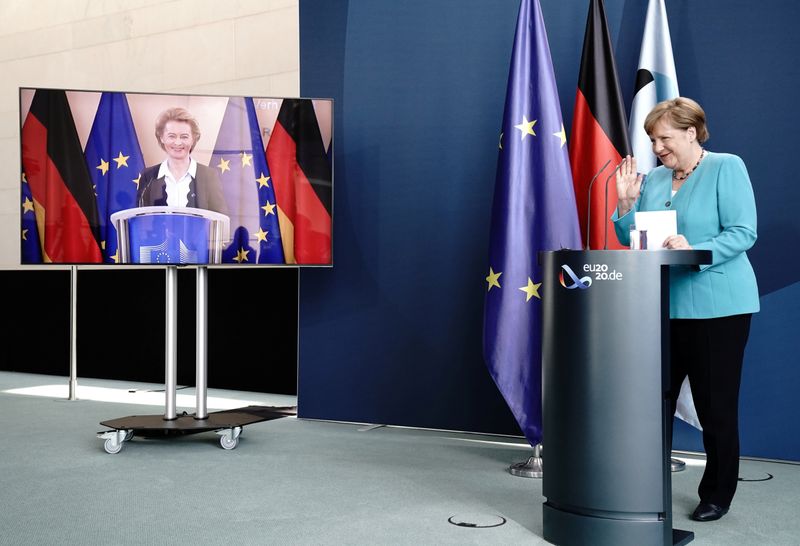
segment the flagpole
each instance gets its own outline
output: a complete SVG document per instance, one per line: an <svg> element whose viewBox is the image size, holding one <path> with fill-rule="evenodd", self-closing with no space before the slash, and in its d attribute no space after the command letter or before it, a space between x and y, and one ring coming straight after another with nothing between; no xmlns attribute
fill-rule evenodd
<svg viewBox="0 0 800 546"><path fill-rule="evenodd" d="M483 353L489 372L534 452L526 461L511 465L508 470L513 476L542 478L541 347L542 324L541 299L542 277L536 256L540 251L582 247L582 243L559 98L541 7L538 0L521 0L511 57L500 143L491 219L488 271L484 310Z"/></svg>
<svg viewBox="0 0 800 546"><path fill-rule="evenodd" d="M644 130L644 122L648 113L659 102L679 96L677 75L672 50L671 40L665 4L663 0L649 0L648 4L637 72L637 76L628 131L633 153L637 159L637 164L644 175L657 166L656 158L652 151L648 135ZM676 416L699 429L699 424L690 391L685 394L683 387L680 393ZM670 457L671 472L679 472L684 470L686 466L685 460ZM656 85L655 74L660 78L660 85Z"/></svg>

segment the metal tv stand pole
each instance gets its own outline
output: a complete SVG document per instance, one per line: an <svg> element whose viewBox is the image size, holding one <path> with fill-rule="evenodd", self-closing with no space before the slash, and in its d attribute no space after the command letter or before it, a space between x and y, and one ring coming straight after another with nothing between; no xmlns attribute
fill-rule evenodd
<svg viewBox="0 0 800 546"><path fill-rule="evenodd" d="M76 264L70 267L70 328L70 371L68 387L68 400L72 401L77 400L77 307L78 273Z"/></svg>
<svg viewBox="0 0 800 546"><path fill-rule="evenodd" d="M165 372L165 409L164 420L176 420L177 375L177 266L169 265L166 269L166 315ZM208 274L206 266L198 266L196 278L196 406L195 420L204 420L208 418L207 407L207 280Z"/></svg>
<svg viewBox="0 0 800 546"><path fill-rule="evenodd" d="M176 420L177 364L177 278L177 267L169 264L166 268L166 288L165 292L166 304L166 313L165 322L166 326L165 339L165 409L164 420Z"/></svg>
<svg viewBox="0 0 800 546"><path fill-rule="evenodd" d="M196 407L195 420L204 420L208 418L207 405L207 335L208 331L207 324L207 286L208 272L206 266L198 266L196 270L196 391Z"/></svg>

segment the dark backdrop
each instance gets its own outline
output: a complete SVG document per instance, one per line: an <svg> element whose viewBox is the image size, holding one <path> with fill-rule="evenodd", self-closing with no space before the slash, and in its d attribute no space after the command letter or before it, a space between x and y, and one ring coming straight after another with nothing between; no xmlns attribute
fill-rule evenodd
<svg viewBox="0 0 800 546"><path fill-rule="evenodd" d="M287 394L296 394L297 362L297 271L293 269L263 269L210 269L208 276L208 385L212 387ZM164 384L165 340L165 270L78 270L77 368L79 377L106 378L158 383ZM0 370L68 376L69 372L69 329L70 271L44 268L37 271L0 271L0 284L4 306L0 327L4 337L0 347ZM195 385L195 269L178 269L178 384L186 387Z"/></svg>
<svg viewBox="0 0 800 546"><path fill-rule="evenodd" d="M301 272L299 403L302 417L517 434L519 430L487 373L481 355L482 310L487 268L488 230L499 133L518 0L300 0L301 95L335 98L335 268ZM763 311L755 317L744 369L741 416L742 444L744 454L800 460L799 410L793 395L800 387L798 327L800 323L800 287L796 246L800 225L792 210L800 201L800 188L793 182L793 132L799 117L794 103L799 73L795 24L800 18L800 3L772 1L756 4L744 0L666 1L681 93L697 99L707 110L712 137L707 148L741 155L749 167L759 210L759 241L750 253L760 284ZM571 122L588 1L541 0L567 129ZM630 104L647 1L605 1L626 106ZM675 448L702 449L698 432L678 424Z"/></svg>

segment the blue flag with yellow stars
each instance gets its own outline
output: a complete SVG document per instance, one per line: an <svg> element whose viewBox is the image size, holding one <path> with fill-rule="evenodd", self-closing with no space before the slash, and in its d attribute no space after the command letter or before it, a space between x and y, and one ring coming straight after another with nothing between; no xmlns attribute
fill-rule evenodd
<svg viewBox="0 0 800 546"><path fill-rule="evenodd" d="M260 128L252 98L246 97L231 97L228 102L209 165L218 170L230 214L232 241L223 253L223 263L284 263L284 256L278 220L276 203L266 159Z"/></svg>
<svg viewBox="0 0 800 546"><path fill-rule="evenodd" d="M110 216L118 211L135 207L137 192L141 174L145 165L126 97L124 93L104 92L101 96L84 153L94 187L97 201L102 254L104 263L122 263L118 251L116 230L110 220Z"/></svg>
<svg viewBox="0 0 800 546"><path fill-rule="evenodd" d="M547 37L538 0L521 0L510 68L502 127L491 222L488 275L486 281L483 352L490 373L528 441L534 446L542 441L541 388L541 274L537 255L540 250L581 249L581 240L561 112Z"/></svg>
<svg viewBox="0 0 800 546"><path fill-rule="evenodd" d="M21 195L21 263L25 264L36 263L42 263L42 254L36 217L34 203L31 190L24 172L22 176Z"/></svg>

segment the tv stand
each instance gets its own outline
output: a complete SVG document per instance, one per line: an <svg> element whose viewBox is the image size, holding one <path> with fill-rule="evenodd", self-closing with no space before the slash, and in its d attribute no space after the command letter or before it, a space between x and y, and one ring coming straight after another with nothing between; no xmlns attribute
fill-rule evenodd
<svg viewBox="0 0 800 546"><path fill-rule="evenodd" d="M163 416L159 415L130 416L104 421L100 424L113 430L97 432L98 437L104 440L104 448L107 453L114 454L119 453L126 442L131 440L137 435L144 437L172 437L203 432L216 431L220 436L220 444L223 449L230 450L236 448L243 427L249 424L296 415L296 407L276 407L254 406L211 413L207 413L207 283L208 277L207 266L197 265L196 301L196 413L176 415L177 386L177 265L167 265L166 272L165 411Z"/></svg>

